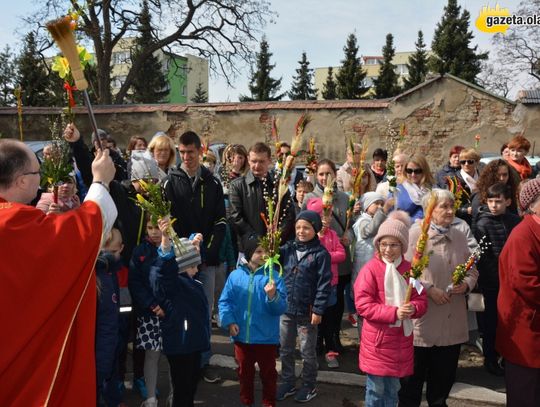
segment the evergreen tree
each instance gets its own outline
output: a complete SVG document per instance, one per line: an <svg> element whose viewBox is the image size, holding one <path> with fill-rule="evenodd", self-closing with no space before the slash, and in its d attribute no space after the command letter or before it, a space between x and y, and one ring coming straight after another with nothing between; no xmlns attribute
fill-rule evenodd
<svg viewBox="0 0 540 407"><path fill-rule="evenodd" d="M323 86L322 95L323 99L328 100L335 100L337 97L337 86L335 80L334 81L333 68L329 66L327 77L325 82Z"/></svg>
<svg viewBox="0 0 540 407"><path fill-rule="evenodd" d="M420 30L418 34L417 42L415 43L416 51L413 55L409 56L407 67L408 71L408 76L404 78L404 88L409 89L423 82L425 79L428 72L428 59L423 36L423 32Z"/></svg>
<svg viewBox="0 0 540 407"><path fill-rule="evenodd" d="M481 72L481 61L486 60L489 53L476 53L477 46L471 48L470 43L474 37L471 30L469 32L470 15L468 11L464 10L460 14L461 8L457 3L457 0L448 0L448 4L444 9L444 13L441 20L437 25L432 44L432 50L434 54L430 61L430 69L441 74L449 73L472 83L476 83L476 76Z"/></svg>
<svg viewBox="0 0 540 407"><path fill-rule="evenodd" d="M49 75L46 67L43 61L39 56L36 42L34 32L29 32L25 37L23 48L16 61L17 67L17 86L21 86L22 90L21 98L23 106L48 106L54 103L54 94L50 87L51 83L49 79Z"/></svg>
<svg viewBox="0 0 540 407"><path fill-rule="evenodd" d="M378 98L386 98L394 96L400 92L400 88L398 84L398 76L395 71L396 67L392 62L395 55L395 50L393 46L393 36L389 33L386 37L386 44L382 49L383 59L383 63L380 69L378 78L374 80L375 91Z"/></svg>
<svg viewBox="0 0 540 407"><path fill-rule="evenodd" d="M10 49L8 45L6 45L3 51L0 52L0 106L10 106L14 104L15 100L14 94L15 82L15 74L14 59Z"/></svg>
<svg viewBox="0 0 540 407"><path fill-rule="evenodd" d="M357 55L358 51L357 40L355 34L351 33L344 48L345 57L342 61L342 64L338 73L336 76L337 84L337 94L339 99L360 99L367 89L363 86L363 82L366 76L366 72L362 68L360 59Z"/></svg>
<svg viewBox="0 0 540 407"><path fill-rule="evenodd" d="M162 69L162 65L159 60L155 55L151 55L145 61L140 70L136 71L132 86L133 94L132 98L135 103L157 103L162 101L168 93L167 86L167 81ZM139 25L138 30L140 34L136 39L134 48L132 51L131 59L135 61L143 51L154 44L154 40L151 31L151 16L147 1L143 0L142 6L139 18Z"/></svg>
<svg viewBox="0 0 540 407"><path fill-rule="evenodd" d="M300 67L296 71L297 75L293 77L293 81L291 89L288 93L290 100L315 100L317 90L313 87L312 83L313 75L313 69L309 69L309 62L306 56L306 52L303 52L301 60L299 61Z"/></svg>
<svg viewBox="0 0 540 407"><path fill-rule="evenodd" d="M281 78L277 79L272 78L270 74L275 65L270 64L270 59L273 54L269 52L269 45L264 36L260 45L260 52L256 54L256 69L252 71L249 87L251 96L241 95L240 97L240 101L274 101L282 99L285 95L284 93L280 94L276 93L281 89Z"/></svg>
<svg viewBox="0 0 540 407"><path fill-rule="evenodd" d="M208 96L206 90L203 89L203 85L202 82L199 82L192 98L191 97L191 102L196 103L207 103L208 101Z"/></svg>

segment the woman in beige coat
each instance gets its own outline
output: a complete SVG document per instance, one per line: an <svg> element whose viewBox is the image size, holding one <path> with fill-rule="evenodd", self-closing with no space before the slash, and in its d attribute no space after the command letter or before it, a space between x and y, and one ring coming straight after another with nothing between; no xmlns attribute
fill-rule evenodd
<svg viewBox="0 0 540 407"><path fill-rule="evenodd" d="M431 252L428 266L421 276L420 281L428 296L428 310L424 316L414 321L414 374L402 380L399 395L399 405L404 407L419 406L421 402L423 383L427 383L426 396L429 406L446 406L446 401L455 379L461 344L468 341L468 327L465 295L475 286L478 274L474 266L467 274L463 283L452 287L452 273L457 265L466 262L470 254L465 235L460 231L451 225L454 218L454 197L450 191L439 189L434 189L437 199L428 236L426 252ZM406 258L411 260L420 232L420 223L416 223L410 228L409 246ZM424 212L429 197L429 193L423 200Z"/></svg>

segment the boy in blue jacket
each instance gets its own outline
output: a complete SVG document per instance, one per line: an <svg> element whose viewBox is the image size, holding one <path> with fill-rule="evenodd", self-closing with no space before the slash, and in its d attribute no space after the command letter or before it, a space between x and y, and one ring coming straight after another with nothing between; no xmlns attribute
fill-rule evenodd
<svg viewBox="0 0 540 407"><path fill-rule="evenodd" d="M263 386L263 398L262 403L264 407L275 407L277 378L276 364L277 346L279 342L279 319L286 309L286 294L284 282L277 272L270 270L273 274L273 281L269 280L268 271L263 267L265 252L260 245L258 237L251 237L243 243L246 264L242 264L239 268L233 271L228 278L219 301L219 311L221 326L228 329L234 342L235 356L238 366L238 373L240 384L240 395L241 403L246 406L252 406L254 402L254 385L255 363L259 364L261 381Z"/></svg>
<svg viewBox="0 0 540 407"><path fill-rule="evenodd" d="M287 291L287 310L281 319L280 328L280 353L282 364L282 383L277 390L277 400L282 400L289 396L294 395L297 402L307 402L316 396L317 358L316 352L317 328L326 309L331 290L331 261L330 254L321 244L317 234L322 228L322 222L319 215L315 212L310 210L304 210L297 215L295 226L296 239L285 244L280 250L280 257L283 263L285 284ZM295 362L294 358L297 334L300 342L300 350L303 361L302 380L302 387L297 391L295 384Z"/></svg>

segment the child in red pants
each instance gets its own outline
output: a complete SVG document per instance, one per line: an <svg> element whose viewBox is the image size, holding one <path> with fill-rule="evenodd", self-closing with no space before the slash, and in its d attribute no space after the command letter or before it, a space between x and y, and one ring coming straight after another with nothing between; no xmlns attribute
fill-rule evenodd
<svg viewBox="0 0 540 407"><path fill-rule="evenodd" d="M221 295L219 302L219 314L222 327L227 328L235 344L235 356L238 366L238 372L240 384L240 398L243 405L251 407L254 403L254 385L255 363L259 364L261 381L263 386L263 395L262 406L267 407L275 407L277 375L276 366L277 346L279 342L279 327L280 315L286 311L286 295L284 282L275 271L271 270L273 279L269 279L269 271L263 267L265 252L259 245L258 238L253 237L244 243L245 263L230 274Z"/></svg>

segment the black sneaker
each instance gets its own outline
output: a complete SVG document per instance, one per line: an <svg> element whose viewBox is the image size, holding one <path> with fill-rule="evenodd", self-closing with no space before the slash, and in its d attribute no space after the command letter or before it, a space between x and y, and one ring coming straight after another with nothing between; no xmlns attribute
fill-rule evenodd
<svg viewBox="0 0 540 407"><path fill-rule="evenodd" d="M298 402L303 403L308 402L317 396L317 391L315 387L313 388L307 386L303 386L296 394L295 397L295 401Z"/></svg>
<svg viewBox="0 0 540 407"><path fill-rule="evenodd" d="M204 381L208 383L215 383L220 382L221 378L217 372L211 367L207 365L203 369L202 376Z"/></svg>
<svg viewBox="0 0 540 407"><path fill-rule="evenodd" d="M504 376L505 373L504 368L502 368L496 360L485 360L484 362L484 366L487 371L492 374L496 376L500 377Z"/></svg>

